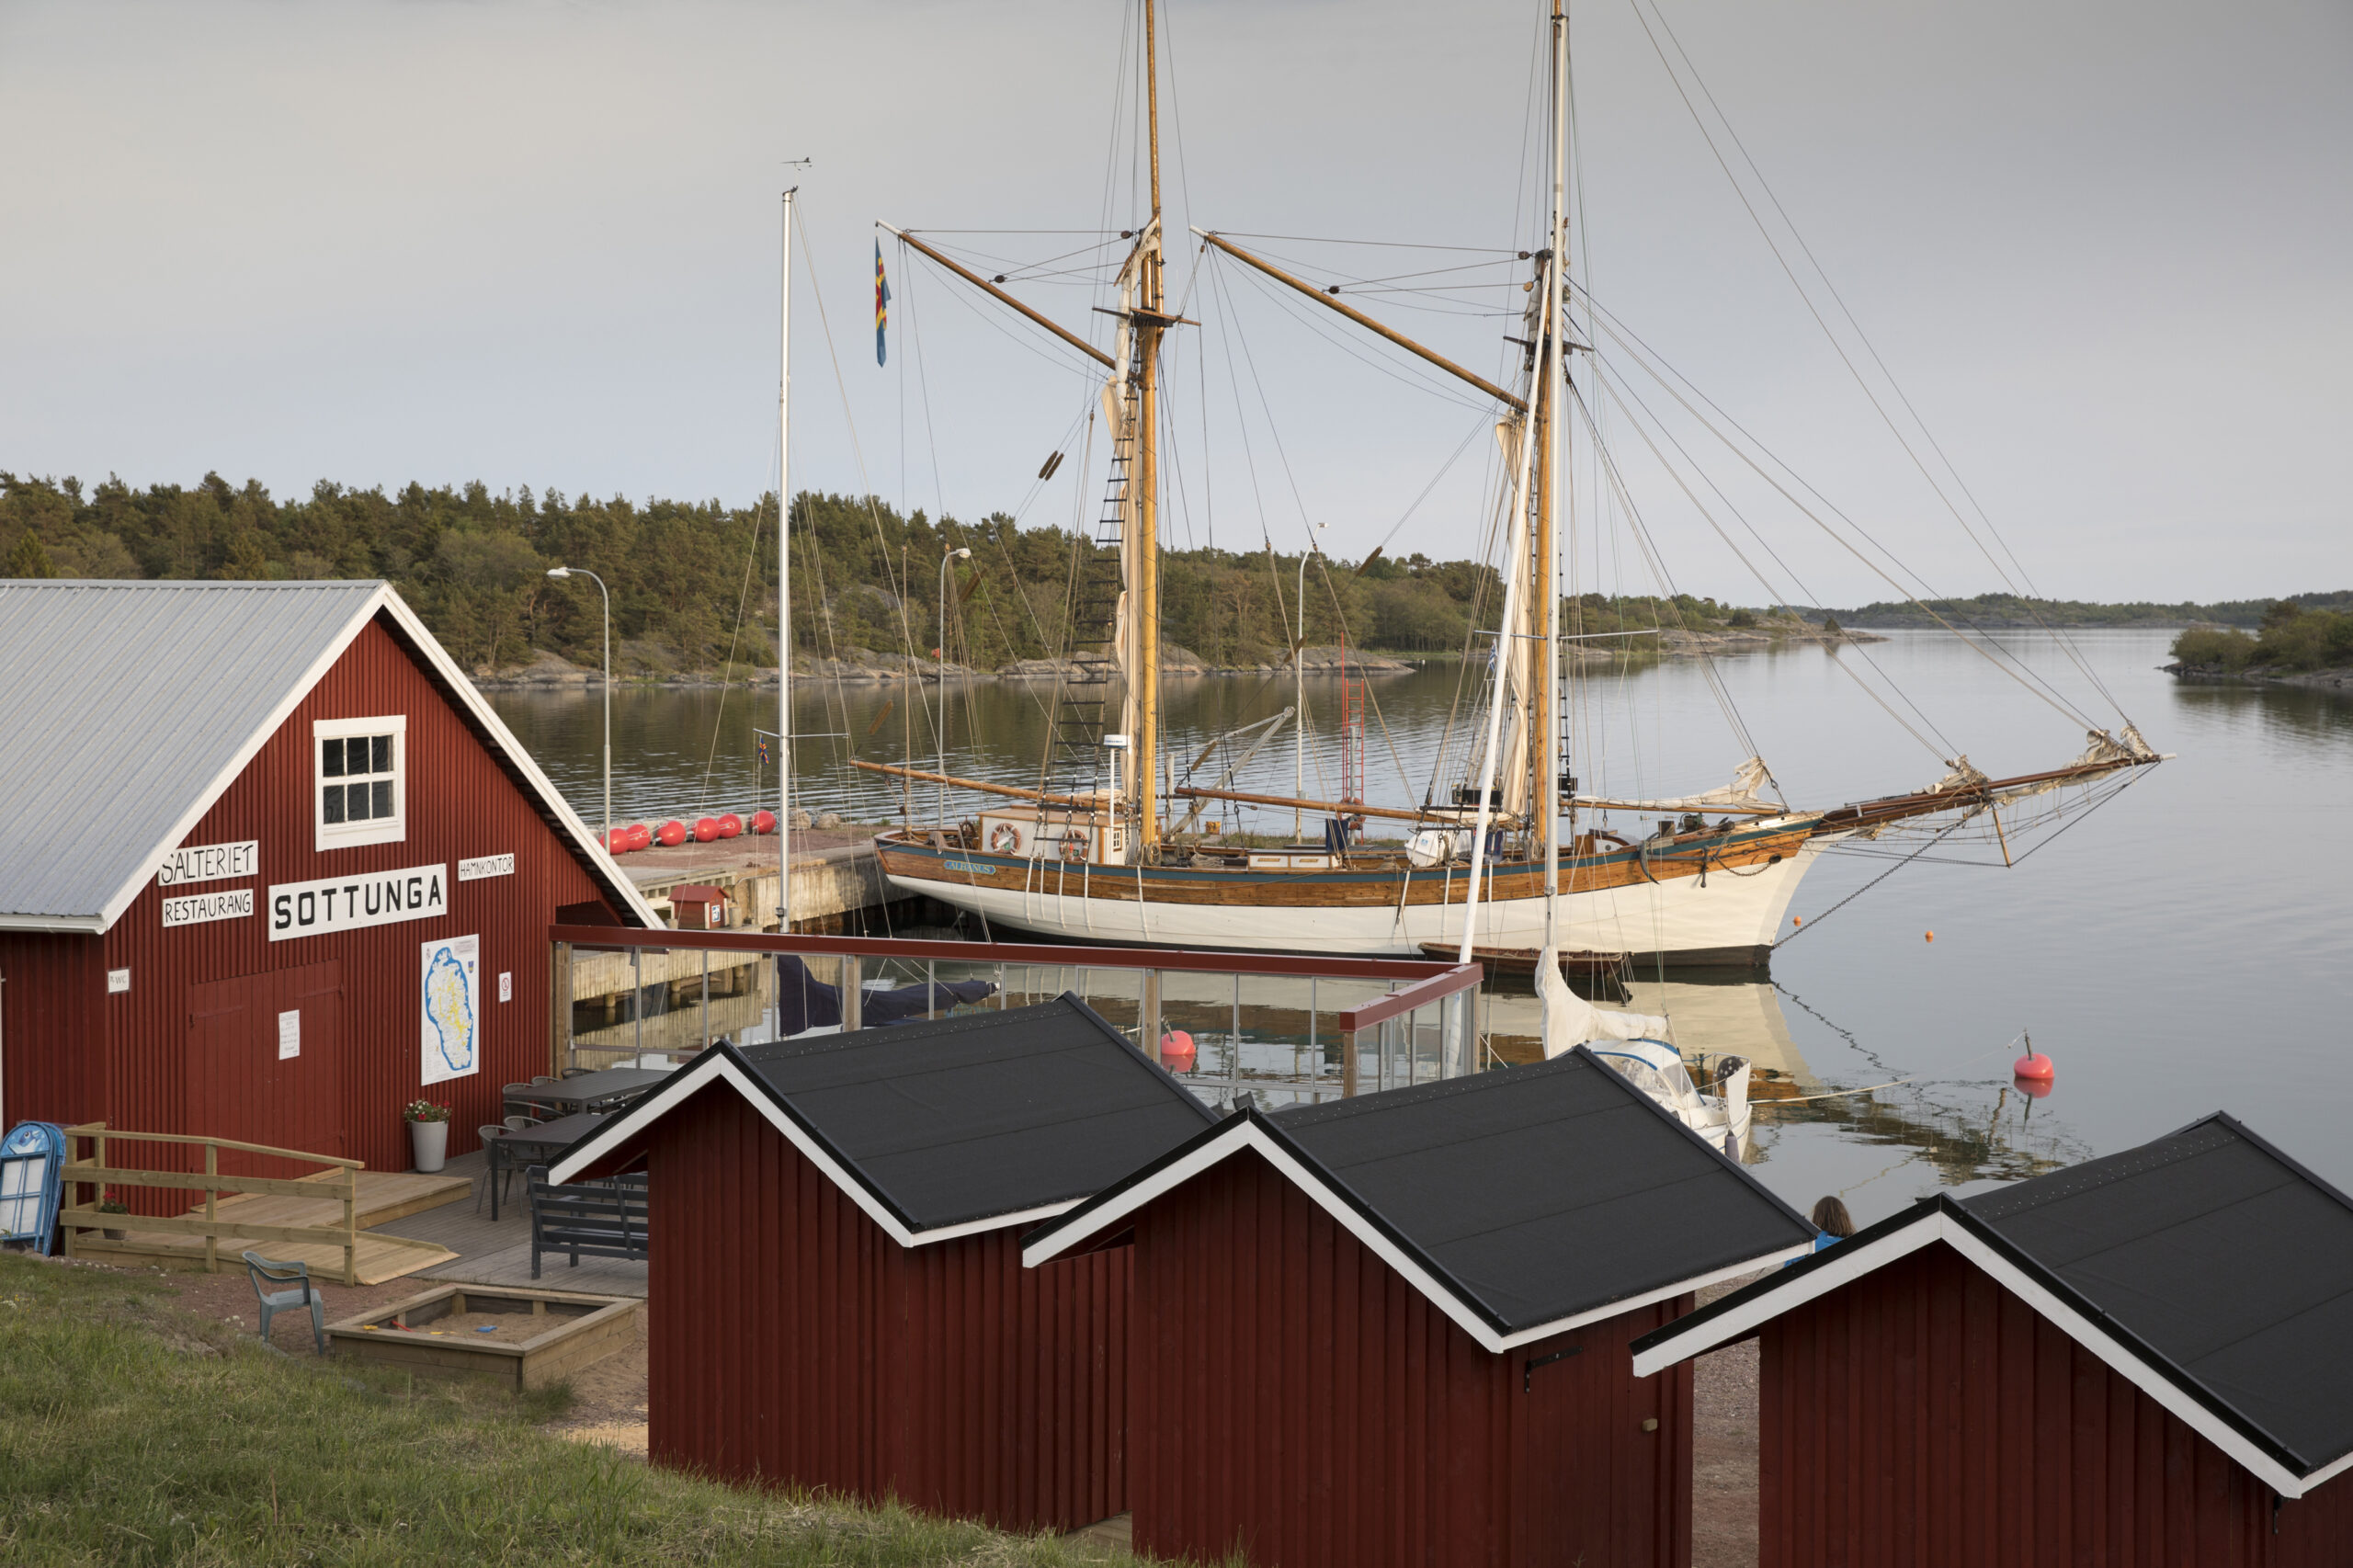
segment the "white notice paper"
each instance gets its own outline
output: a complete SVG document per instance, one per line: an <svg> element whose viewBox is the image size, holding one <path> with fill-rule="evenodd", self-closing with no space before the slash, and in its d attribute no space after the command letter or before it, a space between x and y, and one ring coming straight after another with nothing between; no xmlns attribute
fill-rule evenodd
<svg viewBox="0 0 2353 1568"><path fill-rule="evenodd" d="M299 1057L301 1049L300 1042L301 1014L299 1009L280 1012L278 1016L278 1060L284 1061Z"/></svg>
<svg viewBox="0 0 2353 1568"><path fill-rule="evenodd" d="M498 977L498 998L501 1003L510 1002L512 997L512 976L510 971L501 971Z"/></svg>

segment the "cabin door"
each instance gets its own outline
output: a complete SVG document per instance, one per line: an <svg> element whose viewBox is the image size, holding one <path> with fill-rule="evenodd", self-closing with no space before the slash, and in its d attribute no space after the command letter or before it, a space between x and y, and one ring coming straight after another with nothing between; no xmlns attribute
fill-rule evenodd
<svg viewBox="0 0 2353 1568"><path fill-rule="evenodd" d="M339 962L328 962L189 986L184 1131L332 1156L345 1153L340 1099ZM219 1168L224 1174L271 1176L313 1175L319 1167L246 1154L222 1153Z"/></svg>

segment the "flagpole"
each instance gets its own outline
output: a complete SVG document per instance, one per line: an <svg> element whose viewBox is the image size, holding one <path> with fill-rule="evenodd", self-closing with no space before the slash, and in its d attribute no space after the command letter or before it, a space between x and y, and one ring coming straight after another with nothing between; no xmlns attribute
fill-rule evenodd
<svg viewBox="0 0 2353 1568"><path fill-rule="evenodd" d="M777 759L779 773L779 936L790 932L790 874L791 745L790 673L792 644L790 601L789 497L790 247L796 186L783 193L780 307L778 521L779 653L779 720ZM782 1000L779 994L778 1019L779 1039L782 1026Z"/></svg>

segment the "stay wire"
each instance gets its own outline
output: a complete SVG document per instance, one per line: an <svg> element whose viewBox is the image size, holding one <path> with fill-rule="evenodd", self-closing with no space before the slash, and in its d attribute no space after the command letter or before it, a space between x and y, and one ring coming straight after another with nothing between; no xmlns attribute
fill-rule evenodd
<svg viewBox="0 0 2353 1568"><path fill-rule="evenodd" d="M1686 385L1715 414L1790 475L1793 481L1823 501L1824 508L1870 542L1908 575L1918 576L1859 525L1836 507L1684 377L1628 330L1615 315L1595 302L1604 333L1627 351L1698 422L1810 521L1875 575L1991 664L2071 722L2090 730L2090 718L2069 706L2054 688L2013 656L2007 665L1996 652L1974 640L1915 591L1909 589L1847 540L1690 403L1676 383ZM1984 636L1983 631L1961 616L1961 624ZM1934 589L1922 579L1922 586L1934 596ZM1672 372L1672 381L1658 369Z"/></svg>
<svg viewBox="0 0 2353 1568"><path fill-rule="evenodd" d="M1813 318L1868 400L1930 488L1995 570L2007 582L2006 574L1977 539L1959 509L1950 500L1868 381L1855 364L1845 345L1832 329L1797 274L1731 167L1677 74L1668 61L1641 5L1634 5L1634 12L1654 51L1677 88L1678 95L1741 203ZM2073 647L2063 641L2062 647L2081 668L2083 662ZM2088 729L2093 727L2088 719L2078 713L2069 713L2070 717ZM2096 676L2094 686L2099 686ZM1921 603L1915 596L1914 602Z"/></svg>
<svg viewBox="0 0 2353 1568"><path fill-rule="evenodd" d="M1759 187L1876 368L1982 523L2008 557L2029 594L2022 596L2040 627L2054 638L2090 682L2121 716L2123 710L2092 666L2077 655L2075 646L2063 630L2047 622L2032 603L2041 591L1936 437L1935 432L1916 409L1786 210L1675 32L1658 0L1650 0L1660 26ZM2007 575L1949 502L1963 528L2008 586Z"/></svg>

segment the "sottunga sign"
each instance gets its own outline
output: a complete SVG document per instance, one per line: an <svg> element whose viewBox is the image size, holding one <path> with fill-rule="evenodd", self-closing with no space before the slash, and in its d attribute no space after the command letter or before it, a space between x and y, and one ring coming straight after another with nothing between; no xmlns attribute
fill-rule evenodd
<svg viewBox="0 0 2353 1568"><path fill-rule="evenodd" d="M274 941L439 916L448 914L448 868L437 864L384 872L270 886L267 901L268 937Z"/></svg>

